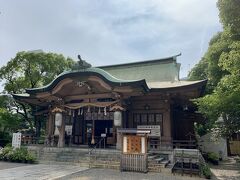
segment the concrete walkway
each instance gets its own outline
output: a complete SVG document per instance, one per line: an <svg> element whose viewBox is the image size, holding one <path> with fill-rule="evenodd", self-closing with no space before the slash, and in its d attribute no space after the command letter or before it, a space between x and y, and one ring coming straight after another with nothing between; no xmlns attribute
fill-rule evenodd
<svg viewBox="0 0 240 180"><path fill-rule="evenodd" d="M28 166L32 164L15 163L11 162L4 162L0 161L0 170L12 168L24 166Z"/></svg>
<svg viewBox="0 0 240 180"><path fill-rule="evenodd" d="M68 165L47 165L43 164L31 165L27 165L21 164L23 165L19 167L14 167L14 164L17 166L18 165L14 163L13 162L12 166L8 163L0 162L0 167L4 167L4 165L6 165L10 168L5 169L1 168L0 173L0 179L3 180L50 180L62 178L71 174L80 172L81 171L87 170L89 168L84 167Z"/></svg>
<svg viewBox="0 0 240 180"><path fill-rule="evenodd" d="M236 161L234 157L229 157L227 160L220 162L221 163L217 166L215 166L211 165L211 170L213 174L213 179L218 180L240 180L240 163Z"/></svg>
<svg viewBox="0 0 240 180"><path fill-rule="evenodd" d="M160 173L150 173L152 172L146 173L126 172L120 172L119 170L107 169L97 169L93 168L82 172L77 173L67 176L63 178L59 178L59 180L205 180L198 177L193 177L177 175Z"/></svg>
<svg viewBox="0 0 240 180"><path fill-rule="evenodd" d="M56 179L61 180L116 180L173 180L196 180L201 179L197 177L181 176L169 174L157 173L149 173L143 174L145 173L123 172L118 171L120 170L104 169L89 169L84 167L69 165L38 164L34 165L15 163L0 162L0 180L52 180Z"/></svg>

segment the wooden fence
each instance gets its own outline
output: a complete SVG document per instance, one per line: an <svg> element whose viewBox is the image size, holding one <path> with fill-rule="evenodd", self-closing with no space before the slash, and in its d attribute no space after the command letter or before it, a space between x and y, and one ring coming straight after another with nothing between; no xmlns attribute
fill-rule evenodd
<svg viewBox="0 0 240 180"><path fill-rule="evenodd" d="M238 155L236 154L240 155L240 141L229 141L230 149L230 153L233 155Z"/></svg>
<svg viewBox="0 0 240 180"><path fill-rule="evenodd" d="M148 161L147 154L122 154L121 157L121 163L120 167L121 171L129 171L142 172L146 173L148 170Z"/></svg>

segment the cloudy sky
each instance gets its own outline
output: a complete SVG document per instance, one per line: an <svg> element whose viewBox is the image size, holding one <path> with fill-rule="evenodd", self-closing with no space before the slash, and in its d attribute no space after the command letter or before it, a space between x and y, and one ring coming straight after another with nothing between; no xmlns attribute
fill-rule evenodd
<svg viewBox="0 0 240 180"><path fill-rule="evenodd" d="M216 0L112 0L43 0L39 1L27 0L0 0L0 66L5 65L7 61L14 57L16 52L41 49L47 52L56 52L76 59L77 54L79 54L94 66L123 63L166 57L182 53L178 60L182 64L181 73L181 77L186 76L188 71L197 63L207 49L208 43L213 34L221 30L221 26L218 17L218 11L216 7Z"/></svg>

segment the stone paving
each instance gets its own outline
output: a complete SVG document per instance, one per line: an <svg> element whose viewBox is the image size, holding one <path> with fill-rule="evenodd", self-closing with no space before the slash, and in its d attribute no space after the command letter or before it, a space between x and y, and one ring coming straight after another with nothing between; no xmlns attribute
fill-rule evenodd
<svg viewBox="0 0 240 180"><path fill-rule="evenodd" d="M1 162L0 160L0 170L5 169L13 168L23 166L29 166L30 164L17 163L9 162Z"/></svg>
<svg viewBox="0 0 240 180"><path fill-rule="evenodd" d="M227 160L220 162L221 163L217 166L211 165L211 170L213 174L213 178L211 179L218 180L240 180L240 163L236 161L234 157L229 157Z"/></svg>
<svg viewBox="0 0 240 180"><path fill-rule="evenodd" d="M36 165L25 165L18 167L11 167L7 169L3 169L3 167L0 171L0 180L52 180L67 176L68 175L82 171L83 171L89 168L76 166L68 165L52 165L38 164ZM1 162L0 167L5 165Z"/></svg>
<svg viewBox="0 0 240 180"><path fill-rule="evenodd" d="M122 179L131 180L188 180L195 180L201 178L195 177L179 176L177 175L175 176L171 174L155 173L149 173L143 174L145 173L123 172L118 171L120 170L104 169L94 169L96 168L90 169L84 167L69 165L38 164L34 165L15 163L0 162L0 180L52 180L56 179L61 180L115 180L124 180Z"/></svg>
<svg viewBox="0 0 240 180"><path fill-rule="evenodd" d="M119 170L107 169L96 169L92 168L85 171L80 172L67 176L63 178L59 178L59 180L204 180L198 177L193 177L177 175L168 174L158 173L146 173L126 172L120 172Z"/></svg>

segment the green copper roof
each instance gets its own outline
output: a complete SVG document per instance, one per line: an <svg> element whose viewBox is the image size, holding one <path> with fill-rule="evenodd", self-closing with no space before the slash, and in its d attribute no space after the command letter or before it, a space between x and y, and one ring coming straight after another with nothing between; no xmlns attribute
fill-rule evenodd
<svg viewBox="0 0 240 180"><path fill-rule="evenodd" d="M162 58L157 59L153 59L149 60L141 61L126 63L111 65L102 66L98 66L98 68L104 69L106 68L124 66L132 66L141 65L139 66L146 65L152 63L166 63L174 61L176 62L176 58L179 56L181 56L181 53L178 54L173 56Z"/></svg>
<svg viewBox="0 0 240 180"><path fill-rule="evenodd" d="M147 85L144 79L138 80L124 80L116 78L107 72L99 68L89 68L85 69L73 71L69 71L65 72L62 73L58 76L49 84L45 86L38 88L26 89L26 92L30 94L35 93L43 92L48 91L55 87L59 82L65 78L71 78L84 76L84 77L93 75L101 78L106 82L114 86L123 86L127 85L136 86L142 86L145 90L149 90L148 89Z"/></svg>
<svg viewBox="0 0 240 180"><path fill-rule="evenodd" d="M159 59L144 61L130 63L113 65L107 66L102 66L98 67L106 71L115 77L121 79L129 80L134 79L145 79L147 83L148 82L156 82L171 81L171 82L175 81L179 81L179 77L180 65L176 60L177 56L181 55L179 53L178 55L170 57Z"/></svg>

